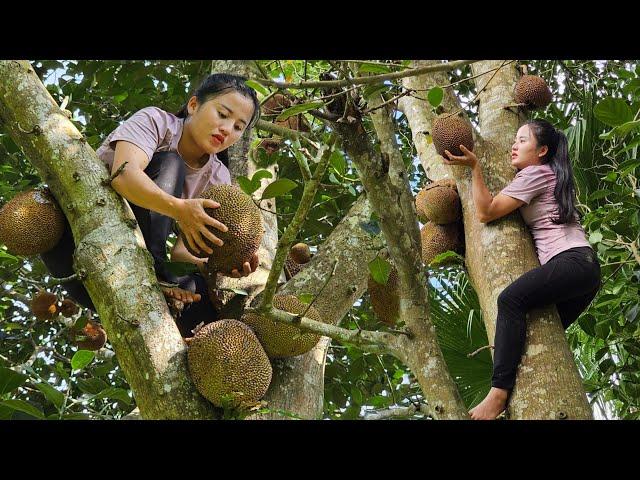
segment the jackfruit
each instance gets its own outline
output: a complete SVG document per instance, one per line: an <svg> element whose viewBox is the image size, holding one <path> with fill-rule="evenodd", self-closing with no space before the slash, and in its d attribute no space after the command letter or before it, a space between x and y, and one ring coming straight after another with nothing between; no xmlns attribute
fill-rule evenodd
<svg viewBox="0 0 640 480"><path fill-rule="evenodd" d="M311 253L308 245L304 243L298 243L292 246L289 253L291 257L296 263L301 265L309 262L311 258Z"/></svg>
<svg viewBox="0 0 640 480"><path fill-rule="evenodd" d="M373 310L377 318L381 321L391 326L395 325L399 318L400 311L399 282L397 269L392 266L389 275L388 279L386 284L381 284L375 281L370 273L368 279L368 290Z"/></svg>
<svg viewBox="0 0 640 480"><path fill-rule="evenodd" d="M458 115L443 114L434 119L432 126L432 137L434 146L438 154L447 158L445 152L447 149L452 154L458 156L464 155L459 146L461 144L471 151L473 151L474 146L472 130L471 124L466 120Z"/></svg>
<svg viewBox="0 0 640 480"><path fill-rule="evenodd" d="M241 320L252 328L270 358L280 358L296 356L306 353L314 347L320 339L320 335L302 331L296 326L275 321L260 315L250 312L243 315ZM312 305L307 312L308 305L300 301L297 297L289 295L282 295L273 297L273 304L275 308L294 314L301 314L307 311L305 316L317 321L323 321L319 313Z"/></svg>
<svg viewBox="0 0 640 480"><path fill-rule="evenodd" d="M278 93L271 97L261 105L261 110L263 115L269 116L271 115L276 116L282 113L285 109L290 108L293 104L287 97ZM301 113L287 118L286 120L274 121L276 125L298 131L308 132L310 129L308 123Z"/></svg>
<svg viewBox="0 0 640 480"><path fill-rule="evenodd" d="M60 312L63 316L67 317L71 317L78 313L79 309L78 305L70 299L64 299L60 308Z"/></svg>
<svg viewBox="0 0 640 480"><path fill-rule="evenodd" d="M43 253L52 249L60 240L64 231L65 218L60 208L48 189L34 189L18 194L0 209L0 243L6 244L8 252L15 255L34 255Z"/></svg>
<svg viewBox="0 0 640 480"><path fill-rule="evenodd" d="M443 179L429 184L422 189L416 197L416 210L421 222L425 223L431 221L440 225L454 222L460 219L462 211L460 199L457 192L455 181L451 179Z"/></svg>
<svg viewBox="0 0 640 480"><path fill-rule="evenodd" d="M208 324L201 328L188 343L188 363L191 377L198 391L208 400L218 407L228 406L237 407L254 404L265 395L272 378L272 369L269 359L260 343L250 328L239 320L223 319Z"/></svg>
<svg viewBox="0 0 640 480"><path fill-rule="evenodd" d="M523 75L518 81L514 89L514 98L517 103L526 104L527 108L532 109L545 108L552 100L552 93L544 79L535 75Z"/></svg>
<svg viewBox="0 0 640 480"><path fill-rule="evenodd" d="M287 280L288 280L297 274L301 269L301 265L297 263L292 259L290 254L288 254L285 263L285 276Z"/></svg>
<svg viewBox="0 0 640 480"><path fill-rule="evenodd" d="M86 324L76 335L75 343L78 349L96 351L102 348L105 344L107 340L107 334L100 324L89 320Z"/></svg>
<svg viewBox="0 0 640 480"><path fill-rule="evenodd" d="M235 186L223 184L224 185L214 185L202 193L201 197L214 200L220 204L219 208L212 209L206 208L206 213L224 224L228 227L228 232L223 232L211 226L206 226L210 231L224 242L223 246L214 245L206 238L202 237L213 252L208 258L208 268L228 274L234 269L242 272L244 262L251 262L260 244L264 231L260 211L253 201L251 197ZM194 252L185 239L185 244L190 253L201 258L207 257L205 253Z"/></svg>
<svg viewBox="0 0 640 480"><path fill-rule="evenodd" d="M31 310L38 320L49 320L55 317L58 313L57 300L57 296L53 293L41 290L33 296L30 306Z"/></svg>
<svg viewBox="0 0 640 480"><path fill-rule="evenodd" d="M460 253L462 245L460 227L458 222L451 223L444 225L438 225L432 222L428 222L421 228L422 258L423 262L427 265L438 255L447 251L454 251Z"/></svg>

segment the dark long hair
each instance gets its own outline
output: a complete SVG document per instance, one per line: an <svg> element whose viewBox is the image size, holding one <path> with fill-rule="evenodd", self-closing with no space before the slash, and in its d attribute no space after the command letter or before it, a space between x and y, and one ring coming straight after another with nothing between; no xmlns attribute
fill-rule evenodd
<svg viewBox="0 0 640 480"><path fill-rule="evenodd" d="M258 99L254 90L245 83L247 77L225 73L214 73L205 78L200 85L191 96L195 95L199 104L202 104L211 99L230 92L235 91L252 100L254 107L254 111L247 128L253 127L260 117L260 104ZM177 117L186 119L188 115L188 102L186 102L175 114ZM228 167L228 148L215 155L223 164Z"/></svg>
<svg viewBox="0 0 640 480"><path fill-rule="evenodd" d="M539 147L544 145L548 146L548 152L541 159L543 164L548 164L556 175L556 183L554 191L554 195L558 205L558 216L552 220L555 224L572 223L579 219L579 214L575 206L575 189L573 173L568 148L568 140L564 133L545 120L535 119L526 123L529 127Z"/></svg>

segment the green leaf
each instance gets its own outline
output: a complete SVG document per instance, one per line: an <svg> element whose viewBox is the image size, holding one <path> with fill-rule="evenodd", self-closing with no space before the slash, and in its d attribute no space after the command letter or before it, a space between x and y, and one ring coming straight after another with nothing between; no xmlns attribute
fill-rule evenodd
<svg viewBox="0 0 640 480"><path fill-rule="evenodd" d="M290 117L307 111L313 109L319 108L323 106L324 102L319 101L315 101L293 106L284 110L281 114L276 117L276 121L281 121L285 120Z"/></svg>
<svg viewBox="0 0 640 480"><path fill-rule="evenodd" d="M16 389L24 384L28 378L27 376L4 367L0 367L0 395L10 392Z"/></svg>
<svg viewBox="0 0 640 480"><path fill-rule="evenodd" d="M78 379L78 385L79 389L83 392L91 395L95 395L107 388L109 388L109 386L106 382L99 378L94 378L84 379L80 378L82 379Z"/></svg>
<svg viewBox="0 0 640 480"><path fill-rule="evenodd" d="M113 97L114 102L119 103L121 103L128 97L129 93L125 91L126 92L124 92Z"/></svg>
<svg viewBox="0 0 640 480"><path fill-rule="evenodd" d="M279 196L281 196L296 188L298 186L296 182L286 178L282 178L268 185L264 191L262 196L262 200Z"/></svg>
<svg viewBox="0 0 640 480"><path fill-rule="evenodd" d="M375 95L380 93L388 88L388 86L383 83L375 83L373 84L369 84L364 88L363 92L363 96L366 100L367 99Z"/></svg>
<svg viewBox="0 0 640 480"><path fill-rule="evenodd" d="M248 195L252 195L259 187L259 185L257 186L249 179L245 176L238 176L237 179L238 184L242 190L242 191Z"/></svg>
<svg viewBox="0 0 640 480"><path fill-rule="evenodd" d="M73 355L71 362L72 369L77 370L81 370L86 366L91 363L95 356L95 354L93 351L83 350L79 350Z"/></svg>
<svg viewBox="0 0 640 480"><path fill-rule="evenodd" d="M132 404L131 403L131 399L128 394L127 390L120 388L113 387L109 387L93 397L92 396L92 400L105 398L117 400L121 401L128 405Z"/></svg>
<svg viewBox="0 0 640 480"><path fill-rule="evenodd" d="M20 400L14 399L16 400L7 400L0 402L0 405L13 409L13 410L20 411L27 414L39 419L44 419L45 417L42 411L36 407L26 401Z"/></svg>
<svg viewBox="0 0 640 480"><path fill-rule="evenodd" d="M599 102L594 108L593 112L596 118L607 125L614 127L633 120L633 113L626 100L618 98L607 97Z"/></svg>
<svg viewBox="0 0 640 480"><path fill-rule="evenodd" d="M346 170L346 163L343 153L338 150L334 150L331 154L329 160L330 165L336 170L339 174L344 175Z"/></svg>
<svg viewBox="0 0 640 480"><path fill-rule="evenodd" d="M386 285L391 269L391 264L387 261L378 256L376 256L368 265L370 274L375 281L380 284Z"/></svg>
<svg viewBox="0 0 640 480"><path fill-rule="evenodd" d="M602 189L596 191L589 195L589 201L591 201L599 199L604 198L608 195L614 193L611 191L606 189Z"/></svg>
<svg viewBox="0 0 640 480"><path fill-rule="evenodd" d="M387 73L391 71L390 67L384 65L376 64L365 63L360 65L359 72L366 73L382 74Z"/></svg>
<svg viewBox="0 0 640 480"><path fill-rule="evenodd" d="M310 304L313 301L314 295L310 293L302 293L304 294L299 294L297 297L300 301L306 304Z"/></svg>
<svg viewBox="0 0 640 480"><path fill-rule="evenodd" d="M591 244L595 244L601 242L603 238L602 234L599 230L595 230L597 231L592 232L589 237L589 241Z"/></svg>
<svg viewBox="0 0 640 480"><path fill-rule="evenodd" d="M269 92L264 86L257 82L252 80L246 80L245 83L248 86L252 88L260 93L265 96L269 95Z"/></svg>
<svg viewBox="0 0 640 480"><path fill-rule="evenodd" d="M599 136L600 139L608 140L614 137L623 138L630 133L635 130L640 129L640 119L639 120L626 122L614 128L608 132L604 133Z"/></svg>
<svg viewBox="0 0 640 480"><path fill-rule="evenodd" d="M444 94L444 90L440 87L437 86L430 89L427 95L427 98L429 102L434 108L438 107L441 103L443 99Z"/></svg>
<svg viewBox="0 0 640 480"><path fill-rule="evenodd" d="M64 394L56 389L48 383L40 382L42 383L35 383L34 386L43 393L48 400L55 405L55 407L59 410L62 406L64 402Z"/></svg>
<svg viewBox="0 0 640 480"><path fill-rule="evenodd" d="M256 183L260 186L260 180L266 178L273 178L273 176L271 172L267 170L262 169L255 172L251 179L251 182Z"/></svg>

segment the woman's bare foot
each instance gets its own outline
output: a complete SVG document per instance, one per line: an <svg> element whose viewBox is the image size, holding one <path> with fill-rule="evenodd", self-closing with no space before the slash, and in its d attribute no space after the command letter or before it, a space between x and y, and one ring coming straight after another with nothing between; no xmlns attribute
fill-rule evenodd
<svg viewBox="0 0 640 480"><path fill-rule="evenodd" d="M506 404L508 397L509 391L501 388L492 387L483 401L475 407L469 411L472 420L495 420L498 415L506 408Z"/></svg>
<svg viewBox="0 0 640 480"><path fill-rule="evenodd" d="M167 298L171 298L182 302L186 304L188 303L197 302L201 300L201 295L196 293L191 292L178 287L161 287L164 294Z"/></svg>

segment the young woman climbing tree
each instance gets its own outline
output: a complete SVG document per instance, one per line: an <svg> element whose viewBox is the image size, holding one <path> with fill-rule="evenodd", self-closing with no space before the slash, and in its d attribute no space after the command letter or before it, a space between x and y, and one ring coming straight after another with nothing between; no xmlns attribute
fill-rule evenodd
<svg viewBox="0 0 640 480"><path fill-rule="evenodd" d="M525 273L511 284L499 295L494 344L494 362L491 388L486 398L469 412L472 419L495 419L506 407L510 393L514 387L517 369L524 349L526 333L526 314L529 310L555 304L564 328L568 328L588 306L600 288L601 280L600 266L581 226L575 204L574 182L566 136L547 121L534 119L518 129L511 153L511 163L518 171L513 181L493 198L484 182L480 164L475 154L461 144L462 156L454 156L447 149L445 163L449 165L462 165L472 168L472 193L478 219L483 223L488 223L519 209L526 224L530 229L541 266Z"/></svg>
<svg viewBox="0 0 640 480"><path fill-rule="evenodd" d="M178 322L182 336L191 336L191 330L201 322L210 323L215 317L215 311L207 295L207 286L202 274L206 260L191 255L185 247L183 237L193 250L208 254L213 251L205 244L203 236L219 247L223 242L207 229L207 225L226 232L227 227L205 213L205 208L219 208L218 202L198 198L203 191L215 184L231 184L227 149L239 140L246 129L252 127L259 117L260 107L254 90L247 86L241 76L220 73L208 76L179 111L173 114L153 106L139 110L107 136L97 153L113 174L126 162L126 166L112 182L113 188L129 201L143 235L147 248L153 257L156 274L165 295L184 302L185 308ZM68 223L63 238L56 248L41 256L52 275L63 277L71 275L74 243ZM198 266L200 272L178 277L167 269L166 242L175 219L181 233L171 253L171 260L192 263ZM65 285L71 296L88 308L94 307L81 281L75 281ZM242 273L235 270L230 275L237 278L252 273L251 264L256 268L258 261L245 262Z"/></svg>

